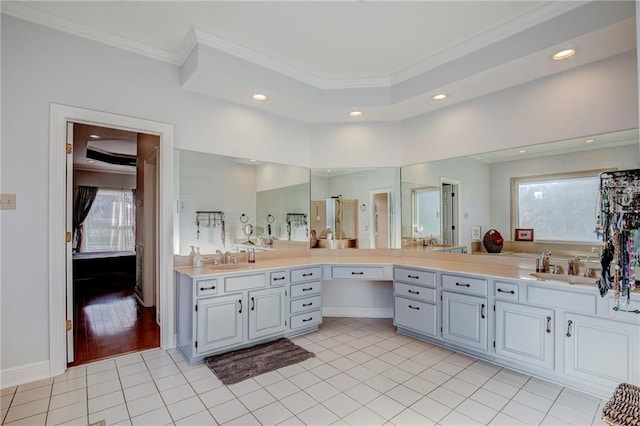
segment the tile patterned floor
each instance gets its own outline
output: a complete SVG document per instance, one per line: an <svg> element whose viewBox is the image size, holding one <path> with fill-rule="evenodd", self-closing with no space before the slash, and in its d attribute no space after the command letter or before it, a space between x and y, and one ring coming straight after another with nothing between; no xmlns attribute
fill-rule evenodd
<svg viewBox="0 0 640 426"><path fill-rule="evenodd" d="M325 318L320 331L293 339L298 344L314 352L317 357L226 387L203 365L188 366L176 350L153 349L72 368L61 376L1 390L2 423L7 425L85 425L103 420L109 425L326 425L521 425L602 425L599 414L605 401L577 391L534 378L398 334L389 319Z"/></svg>

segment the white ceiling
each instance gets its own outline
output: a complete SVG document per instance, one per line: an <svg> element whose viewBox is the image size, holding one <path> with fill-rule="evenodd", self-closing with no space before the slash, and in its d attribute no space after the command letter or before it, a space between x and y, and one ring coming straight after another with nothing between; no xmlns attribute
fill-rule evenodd
<svg viewBox="0 0 640 426"><path fill-rule="evenodd" d="M185 77L180 83L183 88L307 122L353 122L347 113L356 108L365 114L358 121L390 121L401 120L618 54L636 48L635 2L496 1L358 2L351 1L281 2L199 2L177 1L155 2L107 2L85 1L3 2L2 12L178 65ZM549 58L558 49L574 47L579 53L567 61L555 62ZM251 94L263 91L270 99L261 103L251 100ZM451 95L446 101L436 102L430 98L440 91Z"/></svg>

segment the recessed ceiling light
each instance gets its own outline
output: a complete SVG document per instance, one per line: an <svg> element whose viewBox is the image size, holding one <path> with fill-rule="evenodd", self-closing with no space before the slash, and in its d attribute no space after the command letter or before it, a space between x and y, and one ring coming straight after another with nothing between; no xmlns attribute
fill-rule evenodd
<svg viewBox="0 0 640 426"><path fill-rule="evenodd" d="M89 137L95 139L100 139L100 136L95 134L90 134Z"/></svg>
<svg viewBox="0 0 640 426"><path fill-rule="evenodd" d="M352 117L360 117L362 116L362 112L358 111L353 111L348 114Z"/></svg>
<svg viewBox="0 0 640 426"><path fill-rule="evenodd" d="M591 144L595 142L595 139L588 139L583 142L586 144Z"/></svg>
<svg viewBox="0 0 640 426"><path fill-rule="evenodd" d="M528 151L525 149L520 149L518 152L522 154L522 153L526 153Z"/></svg>
<svg viewBox="0 0 640 426"><path fill-rule="evenodd" d="M433 97L432 99L437 101L446 99L449 96L445 94L438 94L434 96Z"/></svg>
<svg viewBox="0 0 640 426"><path fill-rule="evenodd" d="M94 162L94 160L88 159L87 162L91 164L95 163Z"/></svg>
<svg viewBox="0 0 640 426"><path fill-rule="evenodd" d="M326 171L327 173L331 173L332 171L332 169L327 169Z"/></svg>
<svg viewBox="0 0 640 426"><path fill-rule="evenodd" d="M574 49L567 49L559 52L553 55L553 59L556 60L562 60L567 59L573 56L576 52Z"/></svg>
<svg viewBox="0 0 640 426"><path fill-rule="evenodd" d="M257 162L257 160L255 159L250 159L250 162L253 163Z"/></svg>
<svg viewBox="0 0 640 426"><path fill-rule="evenodd" d="M254 100L259 101L263 101L267 100L267 96L263 94L254 94L253 97Z"/></svg>

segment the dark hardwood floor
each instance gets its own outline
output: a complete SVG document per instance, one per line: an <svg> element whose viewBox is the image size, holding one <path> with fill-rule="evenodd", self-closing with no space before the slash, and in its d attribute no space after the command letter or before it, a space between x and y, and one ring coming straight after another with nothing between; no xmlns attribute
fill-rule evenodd
<svg viewBox="0 0 640 426"><path fill-rule="evenodd" d="M75 316L75 329L74 338L75 360L68 366L75 366L122 354L160 346L159 327L155 321L155 307L146 308L139 304L134 295L134 282L131 278L117 277L103 277L86 280L79 280L74 284Z"/></svg>

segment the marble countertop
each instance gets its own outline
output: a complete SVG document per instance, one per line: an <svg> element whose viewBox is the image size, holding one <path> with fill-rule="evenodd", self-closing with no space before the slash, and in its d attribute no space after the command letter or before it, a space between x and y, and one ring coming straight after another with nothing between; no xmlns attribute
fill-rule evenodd
<svg viewBox="0 0 640 426"><path fill-rule="evenodd" d="M328 265L383 266L400 266L422 268L434 271L478 275L494 278L513 279L542 284L597 291L594 278L594 284L570 284L561 280L543 278L533 276L535 269L533 261L529 259L481 256L471 256L464 254L447 254L409 250L314 250L301 254L291 255L281 254L277 256L260 258L257 252L256 263L247 263L212 265L206 263L203 267L177 266L174 271L193 278L207 277L211 275L256 272L287 268Z"/></svg>

